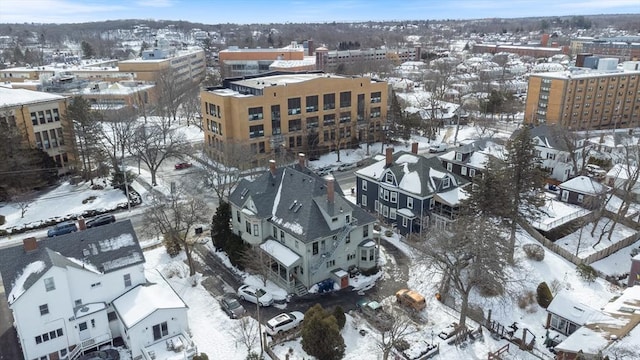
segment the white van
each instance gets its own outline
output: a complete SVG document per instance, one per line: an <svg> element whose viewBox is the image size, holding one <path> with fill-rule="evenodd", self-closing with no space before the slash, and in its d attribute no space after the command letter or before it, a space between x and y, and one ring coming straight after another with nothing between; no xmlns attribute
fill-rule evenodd
<svg viewBox="0 0 640 360"><path fill-rule="evenodd" d="M429 149L429 152L432 153L436 153L443 152L447 150L447 145L445 144L439 143L441 144L432 144Z"/></svg>

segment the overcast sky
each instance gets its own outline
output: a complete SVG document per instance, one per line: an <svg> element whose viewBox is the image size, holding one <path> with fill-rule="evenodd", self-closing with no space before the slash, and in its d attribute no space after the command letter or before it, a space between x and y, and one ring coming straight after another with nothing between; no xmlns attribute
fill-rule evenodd
<svg viewBox="0 0 640 360"><path fill-rule="evenodd" d="M71 23L125 19L183 20L208 24L231 23L255 23L316 22L347 22L392 20L469 19L495 17L507 18L537 16L554 16L629 13L640 13L640 0L287 0L78 0L0 0L0 23Z"/></svg>

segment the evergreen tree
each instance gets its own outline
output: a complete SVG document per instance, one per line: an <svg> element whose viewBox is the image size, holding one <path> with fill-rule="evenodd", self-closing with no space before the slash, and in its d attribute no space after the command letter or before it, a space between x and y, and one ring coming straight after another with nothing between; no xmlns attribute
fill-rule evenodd
<svg viewBox="0 0 640 360"><path fill-rule="evenodd" d="M345 348L344 340L341 334L336 318L324 310L320 304L316 304L305 313L305 320L303 324L302 335L302 346L306 353L319 359L328 360L339 360L344 356Z"/></svg>
<svg viewBox="0 0 640 360"><path fill-rule="evenodd" d="M545 204L543 194L545 175L539 164L540 160L536 152L535 146L528 127L522 127L509 142L506 147L507 154L506 159L506 169L503 186L507 191L506 217L510 219L511 232L509 242L509 260L513 263L515 246L515 238L518 221L538 217L540 212L539 207Z"/></svg>
<svg viewBox="0 0 640 360"><path fill-rule="evenodd" d="M101 139L101 130L99 122L99 114L91 109L91 104L84 98L76 95L68 106L65 116L73 124L73 128L78 144L78 150L82 164L84 178L90 180L93 185L93 175L92 168L97 167L91 163L97 156L100 150L99 146Z"/></svg>
<svg viewBox="0 0 640 360"><path fill-rule="evenodd" d="M212 219L211 230L211 234L212 242L216 249L217 250L222 250L226 248L226 245L231 238L232 232L230 225L231 213L231 208L229 203L225 201L220 201L219 205Z"/></svg>
<svg viewBox="0 0 640 360"><path fill-rule="evenodd" d="M489 157L481 176L475 176L473 179L473 186L469 188L469 197L463 201L461 208L466 214L473 215L483 215L493 217L504 218L506 215L505 209L507 208L508 194L509 189L503 185L506 174L506 168L504 162L494 157Z"/></svg>
<svg viewBox="0 0 640 360"><path fill-rule="evenodd" d="M95 50L94 50L92 45L89 43L85 41L82 41L81 43L81 47L83 54L84 58L92 58L94 55L95 57Z"/></svg>

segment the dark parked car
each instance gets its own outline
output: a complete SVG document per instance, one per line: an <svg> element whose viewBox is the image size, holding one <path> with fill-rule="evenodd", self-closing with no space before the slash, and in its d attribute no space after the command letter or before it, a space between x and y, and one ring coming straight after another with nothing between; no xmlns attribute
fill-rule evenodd
<svg viewBox="0 0 640 360"><path fill-rule="evenodd" d="M49 229L47 233L48 237L52 237L66 234L77 231L78 229L75 223L76 222L63 222L65 223L60 223L55 225L52 229Z"/></svg>
<svg viewBox="0 0 640 360"><path fill-rule="evenodd" d="M175 164L175 169L177 170L184 169L192 167L192 164L187 162L181 162L183 163L179 163Z"/></svg>
<svg viewBox="0 0 640 360"><path fill-rule="evenodd" d="M233 319L238 319L245 315L246 310L240 303L237 299L235 295L236 294L228 293L223 295L223 296L220 300L220 304L223 311Z"/></svg>
<svg viewBox="0 0 640 360"><path fill-rule="evenodd" d="M113 215L107 214L109 215L102 215L95 217L91 219L86 222L86 227L89 228L100 226L112 223L116 221L115 216Z"/></svg>

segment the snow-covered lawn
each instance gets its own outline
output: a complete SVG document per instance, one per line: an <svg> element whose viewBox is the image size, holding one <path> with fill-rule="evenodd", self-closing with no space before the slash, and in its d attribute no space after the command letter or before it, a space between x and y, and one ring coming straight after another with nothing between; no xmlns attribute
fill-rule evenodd
<svg viewBox="0 0 640 360"><path fill-rule="evenodd" d="M557 240L555 243L564 249L569 251L575 255L577 250L577 256L583 259L601 250L603 250L630 236L634 235L636 231L620 223L616 224L610 240L609 241L607 233L603 236L601 242L599 239L601 234L609 229L614 222L608 218L603 218L596 224L596 228L592 235L593 224L587 224L570 234Z"/></svg>
<svg viewBox="0 0 640 360"><path fill-rule="evenodd" d="M544 228L543 230L549 230L546 228L551 228L556 227L576 218L588 214L589 211L579 206L563 202L557 199L555 194L545 193L546 200L545 205L540 208L541 213L540 217L533 222L535 227Z"/></svg>

